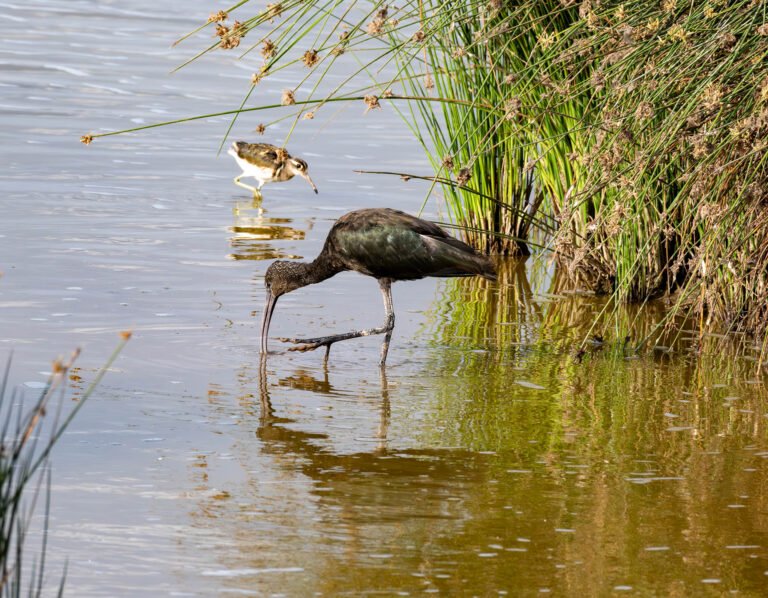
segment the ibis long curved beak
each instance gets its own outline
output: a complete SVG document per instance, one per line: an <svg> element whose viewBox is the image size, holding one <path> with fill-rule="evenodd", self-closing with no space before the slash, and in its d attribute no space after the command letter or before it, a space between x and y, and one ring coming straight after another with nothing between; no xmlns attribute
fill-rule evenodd
<svg viewBox="0 0 768 598"><path fill-rule="evenodd" d="M261 331L261 351L262 355L266 355L268 351L267 347L268 333L273 312L277 302L278 297L277 297L268 291L267 301L263 315Z"/></svg>
<svg viewBox="0 0 768 598"><path fill-rule="evenodd" d="M316 186L310 177L307 172L300 172L299 174L310 184L316 194L318 193L318 190Z"/></svg>

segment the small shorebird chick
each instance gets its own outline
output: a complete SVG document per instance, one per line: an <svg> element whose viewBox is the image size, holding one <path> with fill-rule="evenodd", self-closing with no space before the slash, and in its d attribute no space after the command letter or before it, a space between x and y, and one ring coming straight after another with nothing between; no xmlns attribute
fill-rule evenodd
<svg viewBox="0 0 768 598"><path fill-rule="evenodd" d="M308 174L308 165L304 160L292 157L285 149L269 144L236 141L227 153L233 156L242 170L241 174L234 178L234 184L250 190L255 194L260 195L262 186L266 183L287 181L297 175L305 179L311 186L315 193L319 192ZM244 177L254 177L259 183L258 187L249 186L239 180Z"/></svg>

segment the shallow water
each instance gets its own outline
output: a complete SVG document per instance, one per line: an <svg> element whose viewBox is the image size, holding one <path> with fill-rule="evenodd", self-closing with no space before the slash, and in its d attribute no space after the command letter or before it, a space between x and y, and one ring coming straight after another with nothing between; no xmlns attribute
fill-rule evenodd
<svg viewBox="0 0 768 598"><path fill-rule="evenodd" d="M501 281L429 280L394 285L397 324L385 375L378 370L378 338L338 344L325 370L320 353L286 353L276 337L307 332L322 334L380 323L384 314L375 282L350 272L284 297L275 312L269 360L262 366L258 354L264 271L272 259L316 255L333 220L350 209L385 205L417 212L426 189L413 182L354 174L355 168L428 172L427 161L391 108L363 115L363 105L298 125L288 147L308 161L319 196L300 180L267 187L261 209L230 181L237 171L230 157L215 154L228 121L216 119L79 144L79 135L236 107L258 62L222 52L171 76L169 72L209 37L171 50L170 43L220 7L197 1L159 9L157 4L42 0L31 6L0 2L5 30L0 42L0 127L5 167L0 173L0 359L14 350L12 380L32 398L56 356L83 347L69 392L76 398L118 341L118 331L132 329L135 336L55 451L47 583L55 586L66 561L69 596L204 595L335 595L443 593L449 595L611 595L764 595L768 569L768 396L751 360L706 344L698 356L656 351L643 356L608 348L575 359L571 346L586 335L599 301L562 295L545 259L503 264ZM233 136L250 139L262 115L239 120ZM287 81L267 82L258 91L278 98ZM283 121L269 138L278 142L289 126ZM430 201L425 214L439 218L439 205Z"/></svg>

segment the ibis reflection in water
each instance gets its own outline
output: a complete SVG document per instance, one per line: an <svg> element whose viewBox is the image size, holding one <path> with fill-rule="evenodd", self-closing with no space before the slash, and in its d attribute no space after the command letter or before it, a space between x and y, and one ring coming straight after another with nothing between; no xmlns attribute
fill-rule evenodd
<svg viewBox="0 0 768 598"><path fill-rule="evenodd" d="M298 175L305 179L311 186L315 193L319 193L308 173L308 165L304 160L292 157L286 150L273 145L261 143L249 143L241 141L233 142L228 154L233 156L242 170L241 174L234 178L235 184L252 191L255 195L260 196L262 186L266 183L287 181ZM249 186L239 180L244 177L254 177L259 183L258 187Z"/></svg>
<svg viewBox="0 0 768 598"><path fill-rule="evenodd" d="M491 280L496 278L495 268L490 260L462 242L452 237L437 225L394 209L376 208L350 212L338 219L329 232L322 250L315 260L309 263L279 260L270 265L265 276L267 299L262 325L261 352L266 355L268 333L272 314L279 297L296 289L325 280L343 271L352 270L377 279L383 296L386 316L384 324L380 327L315 338L283 338L282 341L297 344L289 350L307 351L326 346L326 361L331 345L338 341L378 334L386 335L381 350L380 366L385 364L395 319L391 293L391 282L402 280L414 280L426 277L458 277L478 275Z"/></svg>

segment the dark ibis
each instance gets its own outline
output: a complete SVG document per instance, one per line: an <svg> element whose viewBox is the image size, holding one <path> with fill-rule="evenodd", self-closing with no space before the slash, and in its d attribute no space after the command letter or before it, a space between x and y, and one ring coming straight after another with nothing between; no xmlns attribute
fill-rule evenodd
<svg viewBox="0 0 768 598"><path fill-rule="evenodd" d="M318 256L312 263L280 260L270 264L265 276L267 295L261 330L261 352L266 355L268 334L272 315L278 299L283 295L305 286L321 282L343 271L351 270L377 279L383 296L386 317L383 326L316 338L282 338L282 342L289 342L298 345L288 350L308 351L326 346L326 361L332 344L338 341L378 334L386 335L381 350L380 366L385 364L395 319L390 285L396 281L413 280L429 277L460 277L477 275L493 281L496 277L494 265L489 258L477 252L467 244L452 237L436 224L393 209L375 208L352 211L339 218L332 227Z"/></svg>
<svg viewBox="0 0 768 598"><path fill-rule="evenodd" d="M307 163L303 159L293 157L284 149L270 144L236 141L227 153L233 156L242 170L241 174L234 178L235 184L250 190L255 194L260 195L262 186L266 183L287 181L298 175L305 179L311 186L316 194L319 191L309 176ZM259 183L258 187L249 186L239 180L244 177L254 177Z"/></svg>

